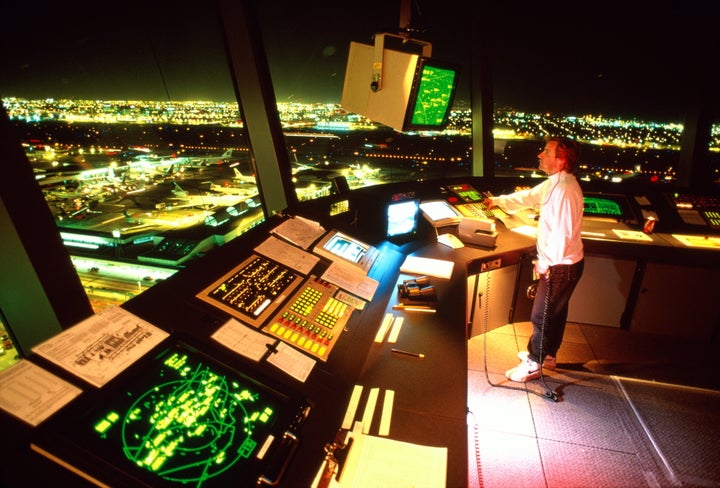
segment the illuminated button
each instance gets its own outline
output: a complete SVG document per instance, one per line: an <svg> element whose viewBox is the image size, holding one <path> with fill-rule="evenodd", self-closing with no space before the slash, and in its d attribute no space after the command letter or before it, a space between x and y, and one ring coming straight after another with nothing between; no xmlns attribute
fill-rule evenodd
<svg viewBox="0 0 720 488"><path fill-rule="evenodd" d="M318 353L321 356L325 356L327 349L326 347L320 347Z"/></svg>
<svg viewBox="0 0 720 488"><path fill-rule="evenodd" d="M274 333L278 328L279 326L277 322L273 322L270 328L270 331Z"/></svg>
<svg viewBox="0 0 720 488"><path fill-rule="evenodd" d="M290 339L293 343L297 342L299 337L301 337L298 333L294 333Z"/></svg>
<svg viewBox="0 0 720 488"><path fill-rule="evenodd" d="M319 344L315 343L314 343L311 349L311 351L316 354L319 348Z"/></svg>
<svg viewBox="0 0 720 488"><path fill-rule="evenodd" d="M287 329L282 335L285 339L289 339L293 332L291 329Z"/></svg>
<svg viewBox="0 0 720 488"><path fill-rule="evenodd" d="M276 333L281 336L285 333L287 327L281 326L277 329L277 331Z"/></svg>

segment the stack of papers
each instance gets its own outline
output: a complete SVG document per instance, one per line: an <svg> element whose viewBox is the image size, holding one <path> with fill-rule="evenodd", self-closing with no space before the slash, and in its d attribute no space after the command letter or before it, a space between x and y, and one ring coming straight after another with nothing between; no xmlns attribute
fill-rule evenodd
<svg viewBox="0 0 720 488"><path fill-rule="evenodd" d="M454 265L454 261L439 260L437 259L408 256L401 266L400 271L404 273L424 275L448 279L451 277Z"/></svg>

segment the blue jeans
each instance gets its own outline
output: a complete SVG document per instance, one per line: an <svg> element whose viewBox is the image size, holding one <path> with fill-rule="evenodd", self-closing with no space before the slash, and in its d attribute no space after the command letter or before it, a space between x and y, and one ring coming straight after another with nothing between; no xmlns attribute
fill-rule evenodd
<svg viewBox="0 0 720 488"><path fill-rule="evenodd" d="M584 259L571 265L559 265L551 266L546 274L542 276L539 280L531 314L531 321L533 325L533 332L528 343L529 358L539 363L548 355L556 356L563 339L568 312L569 301L576 286L583 273L584 265Z"/></svg>

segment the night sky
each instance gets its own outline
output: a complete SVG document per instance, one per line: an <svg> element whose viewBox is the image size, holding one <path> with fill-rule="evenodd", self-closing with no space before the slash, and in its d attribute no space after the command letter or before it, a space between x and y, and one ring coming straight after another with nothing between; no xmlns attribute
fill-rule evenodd
<svg viewBox="0 0 720 488"><path fill-rule="evenodd" d="M457 63L461 69L459 100L468 101L470 68L466 61L471 52L479 52L485 42L495 63L495 103L535 112L560 110L578 115L589 113L645 118L680 112L717 63L719 18L705 12L694 12L679 2L651 2L654 14L650 17L641 7L615 15L607 2L586 14L552 16L542 5L533 12L511 3L484 25L482 37L471 30L472 15L488 15L483 11L470 14L461 1L415 0L411 5L412 37L433 43L433 57ZM41 2L28 13L26 1L5 0L1 33L0 97L232 101L234 97L226 64L222 39L213 13L206 2L169 2L121 3L111 12L96 2ZM258 1L258 16L278 101L339 102L350 40L371 44L374 32L399 33L400 0ZM698 42L707 49L687 51L685 44Z"/></svg>

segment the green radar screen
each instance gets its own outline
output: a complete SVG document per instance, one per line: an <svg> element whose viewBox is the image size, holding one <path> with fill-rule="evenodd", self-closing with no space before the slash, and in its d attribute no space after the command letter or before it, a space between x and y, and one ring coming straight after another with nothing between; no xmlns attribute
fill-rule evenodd
<svg viewBox="0 0 720 488"><path fill-rule="evenodd" d="M584 196L584 213L587 215L614 216L619 217L623 215L623 210L621 206L618 202L608 198Z"/></svg>
<svg viewBox="0 0 720 488"><path fill-rule="evenodd" d="M173 486L194 487L245 486L274 469L276 453L284 449L284 434L297 427L298 413L303 411L303 401L289 397L227 367L208 356L185 346L176 344L154 358L142 368L135 371L110 394L106 393L79 406L48 427L40 442L43 451L72 465L74 470L88 473L93 478L114 480L117 473L144 486ZM113 474L93 472L98 466L110 466Z"/></svg>
<svg viewBox="0 0 720 488"><path fill-rule="evenodd" d="M274 408L261 402L258 393L241 384L213 371L209 366L200 363L192 364L189 355L176 352L165 360L161 378L166 380L141 393L124 413L112 411L94 426L99 435L106 437L113 428L119 429L123 454L136 465L166 479L183 483L198 483L216 476L252 455L257 449L256 431L263 432L263 427L274 421ZM129 392L129 397L136 396Z"/></svg>

